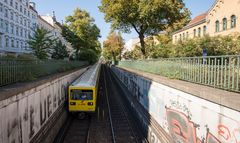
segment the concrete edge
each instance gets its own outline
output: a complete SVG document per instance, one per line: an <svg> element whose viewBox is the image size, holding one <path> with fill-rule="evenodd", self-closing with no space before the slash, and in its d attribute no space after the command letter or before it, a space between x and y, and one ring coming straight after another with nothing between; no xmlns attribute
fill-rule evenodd
<svg viewBox="0 0 240 143"><path fill-rule="evenodd" d="M215 88L194 83L179 80L171 79L158 75L153 74L141 71L131 69L127 68L119 67L117 65L117 68L119 68L127 72L143 77L148 80L151 81L165 85L170 87L190 94L202 99L218 104L218 105L226 107L236 111L240 111L240 95L239 93L231 92L228 91Z"/></svg>
<svg viewBox="0 0 240 143"><path fill-rule="evenodd" d="M6 86L0 87L0 101L7 99L11 97L19 94L26 91L30 90L48 82L53 81L61 77L63 77L69 74L70 74L80 71L78 70L83 70L85 71L88 67L89 66L86 66L73 70L60 73L58 73L51 75L45 76L33 81L25 82L18 83Z"/></svg>

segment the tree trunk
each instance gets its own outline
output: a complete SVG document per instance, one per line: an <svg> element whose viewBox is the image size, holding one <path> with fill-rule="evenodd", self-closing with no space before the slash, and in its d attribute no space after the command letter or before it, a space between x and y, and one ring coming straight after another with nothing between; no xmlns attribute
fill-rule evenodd
<svg viewBox="0 0 240 143"><path fill-rule="evenodd" d="M114 52L112 52L112 55L114 63L116 62L116 56Z"/></svg>
<svg viewBox="0 0 240 143"><path fill-rule="evenodd" d="M140 32L139 37L141 46L141 50L144 60L146 57L145 44L144 38L144 34L141 34Z"/></svg>

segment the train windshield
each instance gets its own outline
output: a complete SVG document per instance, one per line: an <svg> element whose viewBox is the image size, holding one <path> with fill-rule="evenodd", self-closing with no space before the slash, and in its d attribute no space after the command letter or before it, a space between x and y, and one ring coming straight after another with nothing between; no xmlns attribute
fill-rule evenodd
<svg viewBox="0 0 240 143"><path fill-rule="evenodd" d="M71 97L70 95L71 100L93 100L93 91L91 90L78 90L74 89L76 90L71 90Z"/></svg>

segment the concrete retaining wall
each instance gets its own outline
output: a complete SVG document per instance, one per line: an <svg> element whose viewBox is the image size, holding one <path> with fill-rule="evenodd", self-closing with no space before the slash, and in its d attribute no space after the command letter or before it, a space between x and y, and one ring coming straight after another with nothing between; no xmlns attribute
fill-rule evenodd
<svg viewBox="0 0 240 143"><path fill-rule="evenodd" d="M169 142L173 141L177 143L240 143L240 112L218 104L209 101L193 95L159 83L153 81L133 73L116 67L112 67L113 72L128 89L132 94L128 96L133 96L136 102L140 103L143 108L152 116L148 118L152 118L156 121L163 132L162 135L165 134L171 138ZM154 131L155 129L151 127L146 127L150 133L148 133L149 141L156 143L162 142L163 143L168 142L162 140L159 136L159 132ZM139 115L140 119L143 115ZM140 108L135 108L136 111ZM139 111L136 112L140 113Z"/></svg>
<svg viewBox="0 0 240 143"><path fill-rule="evenodd" d="M55 78L56 79L49 78L49 81L47 80L39 85L30 89L11 96L6 99L0 100L0 143L17 143L40 142L51 142L54 138L54 134L57 134L59 128L60 128L66 117L66 113L63 108L66 97L65 93L65 89L69 83L70 83L81 74L86 70L85 68L69 74ZM49 129L57 129L55 130L49 133ZM0 92L0 96L4 96L3 93L5 92ZM54 126L55 123L58 123L58 127ZM45 138L47 133L49 138ZM58 122L55 121L61 120Z"/></svg>

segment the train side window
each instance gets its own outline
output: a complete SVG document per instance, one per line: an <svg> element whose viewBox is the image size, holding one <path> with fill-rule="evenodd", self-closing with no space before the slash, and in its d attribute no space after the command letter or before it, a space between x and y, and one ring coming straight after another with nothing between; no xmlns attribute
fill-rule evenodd
<svg viewBox="0 0 240 143"><path fill-rule="evenodd" d="M93 100L93 90L79 90L73 89L75 90L71 90L71 95L70 96L71 100Z"/></svg>

